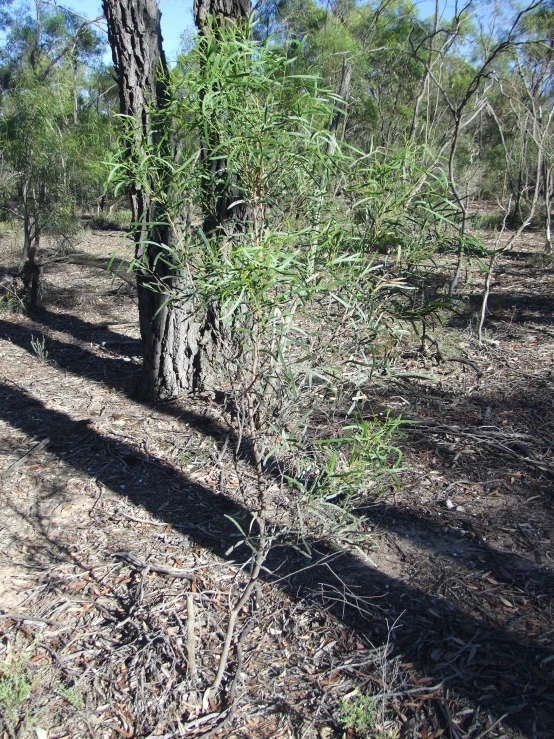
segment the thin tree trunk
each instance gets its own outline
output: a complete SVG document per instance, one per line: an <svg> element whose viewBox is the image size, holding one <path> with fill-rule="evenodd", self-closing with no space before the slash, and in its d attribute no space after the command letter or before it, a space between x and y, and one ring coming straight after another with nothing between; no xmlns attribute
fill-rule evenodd
<svg viewBox="0 0 554 739"><path fill-rule="evenodd" d="M339 138L343 137L347 111L347 105L353 69L346 59L346 55L343 54L341 75L341 79L337 95L339 99L335 103L335 112L329 125L329 132L331 136L328 149L330 155L332 155L336 147L337 132L342 121L341 130L342 134Z"/></svg>
<svg viewBox="0 0 554 739"><path fill-rule="evenodd" d="M37 308L39 291L41 267L37 259L38 248L39 246L38 239L36 239L34 244L29 251L29 259L27 263L29 272L30 288L30 293L29 308L31 312Z"/></svg>
<svg viewBox="0 0 554 739"><path fill-rule="evenodd" d="M72 59L73 75L73 120L74 126L77 126L79 121L78 118L78 59L76 54L74 54Z"/></svg>
<svg viewBox="0 0 554 739"><path fill-rule="evenodd" d="M28 260L31 246L31 221L27 193L27 183L24 183L22 190L22 197L24 209L23 220L24 241L19 267L21 271Z"/></svg>
<svg viewBox="0 0 554 739"><path fill-rule="evenodd" d="M545 240L547 250L552 254L554 250L551 219L551 197L552 175L552 168L548 163L545 156L545 161L543 165L544 175L543 181L545 206Z"/></svg>

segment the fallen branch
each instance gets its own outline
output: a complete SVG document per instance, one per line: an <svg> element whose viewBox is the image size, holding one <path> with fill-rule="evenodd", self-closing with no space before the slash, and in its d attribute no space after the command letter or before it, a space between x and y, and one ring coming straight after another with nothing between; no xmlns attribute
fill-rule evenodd
<svg viewBox="0 0 554 739"><path fill-rule="evenodd" d="M45 618L33 617L28 615L15 613L10 611L5 611L0 614L0 618L6 618L10 619L14 621L22 622L26 621L46 624L49 625L54 625L54 621Z"/></svg>
<svg viewBox="0 0 554 739"><path fill-rule="evenodd" d="M241 678L243 663L243 652L242 648L246 639L256 624L256 620L252 617L242 631L237 641L236 648L236 666L235 673L229 691L229 701L234 702L238 685Z"/></svg>
<svg viewBox="0 0 554 739"><path fill-rule="evenodd" d="M481 378L483 375L483 373L476 363L471 360L461 357L448 357L442 356L442 360L449 362L455 362L467 365L471 367L476 373L478 378Z"/></svg>
<svg viewBox="0 0 554 739"><path fill-rule="evenodd" d="M147 569L153 572L169 576L169 577L186 579L193 582L193 577L188 571L166 567L152 563L144 563L139 560L128 552L117 552L111 554L111 556L128 562L138 568L143 570Z"/></svg>
<svg viewBox="0 0 554 739"><path fill-rule="evenodd" d="M197 681L196 652L195 641L195 619L194 596L191 591L187 596L187 649L189 676L192 684L195 685Z"/></svg>
<svg viewBox="0 0 554 739"><path fill-rule="evenodd" d="M62 263L83 266L102 270L113 276L117 277L134 287L136 286L136 279L131 269L131 265L127 260L119 259L95 257L85 253L78 252L45 260L44 265L52 263Z"/></svg>
<svg viewBox="0 0 554 739"><path fill-rule="evenodd" d="M8 477L18 468L28 460L29 458L43 449L49 444L50 440L49 438L45 438L7 468L7 469L0 473L0 479Z"/></svg>

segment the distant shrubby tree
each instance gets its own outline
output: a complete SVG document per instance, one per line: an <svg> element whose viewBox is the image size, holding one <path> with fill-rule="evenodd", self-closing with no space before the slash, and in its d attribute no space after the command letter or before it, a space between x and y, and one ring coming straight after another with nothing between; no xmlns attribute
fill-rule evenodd
<svg viewBox="0 0 554 739"><path fill-rule="evenodd" d="M106 171L101 162L107 158L106 146L110 137L107 117L98 113L86 86L89 71L86 65L98 62L103 46L90 24L63 10L37 2L34 16L18 5L7 9L2 19L6 41L0 57L1 112L0 125L0 141L2 152L1 206L4 217L20 221L23 229L22 265L26 264L32 285L31 304L36 302L38 272L37 255L42 235L47 232L68 235L78 222L78 208L85 208L101 194Z"/></svg>

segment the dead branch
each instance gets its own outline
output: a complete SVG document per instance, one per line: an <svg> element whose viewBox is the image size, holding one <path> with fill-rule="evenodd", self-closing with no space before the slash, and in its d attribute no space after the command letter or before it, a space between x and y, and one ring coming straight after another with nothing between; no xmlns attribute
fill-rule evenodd
<svg viewBox="0 0 554 739"><path fill-rule="evenodd" d="M34 617L24 614L19 614L14 612L8 611L4 611L0 616L0 618L5 618L10 619L14 621L20 622L24 622L26 621L46 624L49 625L54 625L54 621L44 618Z"/></svg>
<svg viewBox="0 0 554 739"><path fill-rule="evenodd" d="M45 261L44 264L59 263L78 265L95 269L99 269L119 278L131 286L136 287L136 279L131 269L130 263L126 260L109 258L93 257L85 253L76 253L66 255L53 257Z"/></svg>
<svg viewBox="0 0 554 739"><path fill-rule="evenodd" d="M152 563L143 563L128 552L115 552L111 556L128 562L138 568L144 570L148 569L150 571L169 576L169 577L186 579L193 582L193 577L188 571L166 567Z"/></svg>
<svg viewBox="0 0 554 739"><path fill-rule="evenodd" d="M195 637L195 617L194 596L192 592L187 594L187 650L189 674L191 682L194 685L197 681L196 652Z"/></svg>
<svg viewBox="0 0 554 739"><path fill-rule="evenodd" d="M7 469L0 473L0 479L8 477L18 468L27 461L30 457L39 452L47 446L50 442L50 438L45 438L7 468Z"/></svg>
<svg viewBox="0 0 554 739"><path fill-rule="evenodd" d="M442 357L444 361L450 362L454 362L459 363L470 366L475 372L480 379L483 375L483 373L475 362L466 358L457 356L459 357Z"/></svg>

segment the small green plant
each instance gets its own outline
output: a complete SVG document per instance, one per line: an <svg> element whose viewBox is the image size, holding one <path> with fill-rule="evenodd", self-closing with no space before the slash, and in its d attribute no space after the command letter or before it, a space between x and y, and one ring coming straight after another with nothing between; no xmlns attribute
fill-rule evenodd
<svg viewBox="0 0 554 739"><path fill-rule="evenodd" d="M400 732L398 727L391 721L386 719L383 712L380 697L361 692L352 697L343 699L341 706L341 722L346 729L354 728L359 739L398 739Z"/></svg>
<svg viewBox="0 0 554 739"><path fill-rule="evenodd" d="M34 353L37 359L41 363L46 363L49 358L49 353L46 347L46 342L44 336L40 337L41 338L32 336L31 339L31 345Z"/></svg>
<svg viewBox="0 0 554 739"><path fill-rule="evenodd" d="M383 477L392 476L399 471L402 454L399 448L393 445L392 439L403 421L387 416L381 420L375 416L367 417L357 413L351 423L343 427L341 436L316 441L317 445L326 447L329 451L321 472L307 494L310 499L329 501L340 497L343 506L349 507L348 503L354 503L353 497L358 497L370 488L374 488Z"/></svg>
<svg viewBox="0 0 554 739"><path fill-rule="evenodd" d="M67 688L62 686L57 689L57 693L68 702L71 706L77 710L83 710L84 706L84 700L83 695L81 691L78 687L74 686Z"/></svg>
<svg viewBox="0 0 554 739"><path fill-rule="evenodd" d="M29 675L28 668L29 654L21 653L16 655L11 655L11 659L0 666L0 716L8 736L16 736L16 733L29 717L25 705L33 687L33 683Z"/></svg>
<svg viewBox="0 0 554 739"><path fill-rule="evenodd" d="M25 312L25 305L20 293L23 288L22 282L15 277L12 282L6 286L3 286L3 293L0 297L0 311L9 314Z"/></svg>

